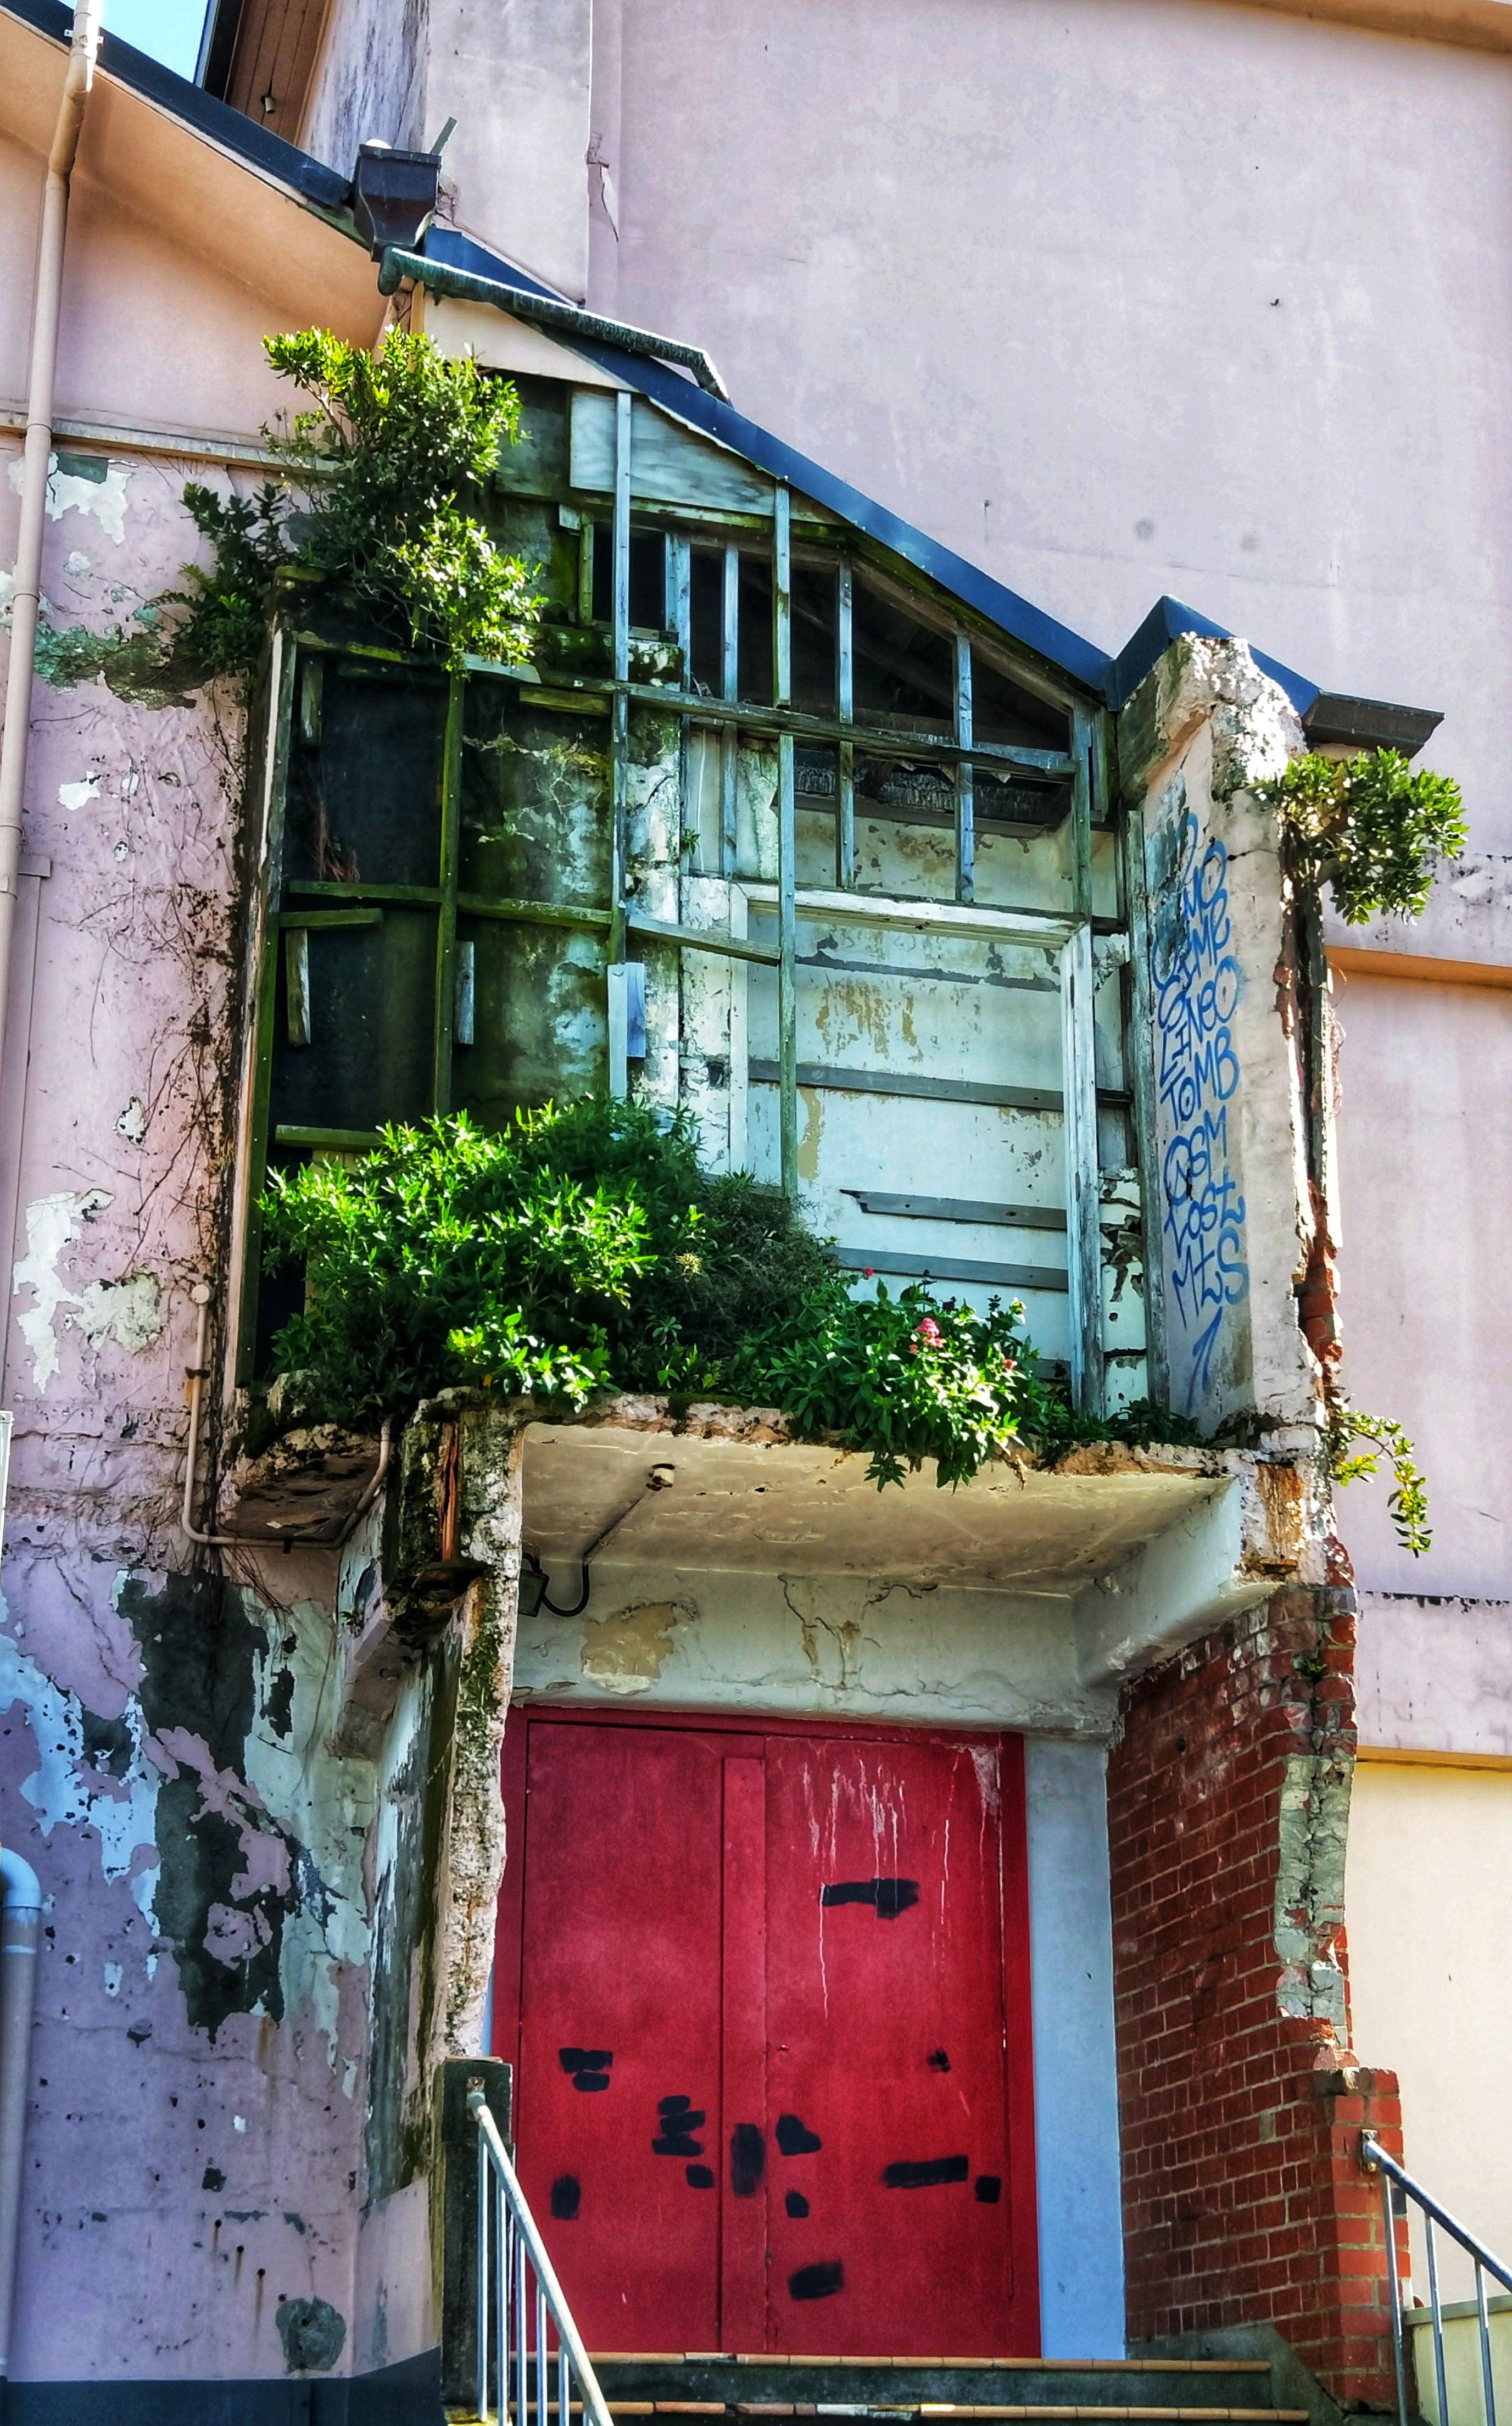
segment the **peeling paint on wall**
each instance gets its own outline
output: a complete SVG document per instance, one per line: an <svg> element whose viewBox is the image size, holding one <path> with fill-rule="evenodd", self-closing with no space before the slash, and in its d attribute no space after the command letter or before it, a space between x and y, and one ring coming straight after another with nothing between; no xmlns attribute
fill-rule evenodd
<svg viewBox="0 0 1512 2426"><path fill-rule="evenodd" d="M45 510L55 522L72 509L98 519L106 536L117 544L124 543L128 486L131 476L126 466L98 456L68 456L62 459L56 451L50 458ZM24 488L24 461L20 457L9 465L9 486L19 496Z"/></svg>
<svg viewBox="0 0 1512 2426"><path fill-rule="evenodd" d="M81 1306L82 1301L60 1278L56 1266L64 1249L83 1238L86 1224L113 1201L109 1193L97 1189L76 1196L61 1192L37 1200L26 1208L26 1254L13 1266L13 1291L31 1288L34 1302L18 1318L18 1327L33 1357L33 1385L42 1393L58 1369L58 1355L55 1319L61 1308Z"/></svg>
<svg viewBox="0 0 1512 2426"><path fill-rule="evenodd" d="M0 1713L22 1707L37 1746L38 1766L20 1789L45 1838L58 1826L93 1830L98 1839L101 1874L107 1884L129 1879L134 1899L151 1925L156 1926L153 1905L157 1872L155 1817L160 1774L146 1754L140 1710L133 1704L121 1721L101 1721L44 1674L8 1633L0 1633Z"/></svg>
<svg viewBox="0 0 1512 2426"><path fill-rule="evenodd" d="M696 1612L672 1602L651 1602L585 1622L581 1664L584 1678L606 1690L626 1696L648 1692L655 1683L671 1650L676 1627L692 1620Z"/></svg>

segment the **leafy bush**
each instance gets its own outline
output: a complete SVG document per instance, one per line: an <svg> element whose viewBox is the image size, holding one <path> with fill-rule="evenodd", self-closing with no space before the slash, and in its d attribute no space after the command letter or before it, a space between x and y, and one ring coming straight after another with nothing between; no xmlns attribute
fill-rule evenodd
<svg viewBox="0 0 1512 2426"><path fill-rule="evenodd" d="M1367 1415L1340 1402L1330 1408L1327 1440L1330 1478L1342 1486L1357 1480L1375 1478L1383 1454L1391 1466L1395 1483L1387 1505L1400 1544L1414 1557L1425 1555L1431 1545L1425 1478L1416 1466L1413 1446L1397 1421ZM1357 1438L1376 1444L1375 1448L1351 1455L1351 1445Z"/></svg>
<svg viewBox="0 0 1512 2426"><path fill-rule="evenodd" d="M1414 773L1401 753L1382 750L1338 762L1314 752L1294 759L1279 782L1261 787L1260 796L1278 808L1285 825L1295 872L1314 892L1328 882L1341 915L1349 925L1362 925L1383 913L1412 919L1423 913L1440 859L1455 859L1464 849L1468 832L1457 784L1426 768Z"/></svg>
<svg viewBox="0 0 1512 2426"><path fill-rule="evenodd" d="M518 398L512 384L480 369L471 358L448 359L425 336L394 329L373 355L319 329L271 336L263 342L272 366L314 402L282 431L264 430L268 446L311 488L310 509L294 516L281 489L266 484L252 500L222 500L198 483L187 484L184 496L192 519L216 547L213 567L186 566L187 590L167 594L190 609L184 637L207 675L246 674L257 664L273 581L283 569L300 566L349 590L382 622L394 622L411 645L458 668L468 654L512 664L525 658L539 610L528 569L491 542L480 514L485 486L518 430Z"/></svg>
<svg viewBox="0 0 1512 2426"><path fill-rule="evenodd" d="M1074 1416L1039 1378L1018 1304L981 1316L918 1287L854 1299L829 1246L806 1232L786 1197L744 1176L706 1177L681 1119L665 1131L645 1108L595 1099L567 1109L521 1114L505 1135L483 1135L462 1116L385 1133L381 1146L354 1166L328 1158L273 1177L265 1205L273 1258L305 1257L311 1302L274 1343L277 1370L302 1373L302 1395L331 1417L356 1424L407 1414L418 1399L446 1384L474 1383L581 1402L597 1387L729 1395L782 1408L808 1434L831 1434L870 1454L878 1487L932 1456L941 1484L961 1481L1020 1441L1110 1437L1110 1429Z"/></svg>
<svg viewBox="0 0 1512 2426"><path fill-rule="evenodd" d="M223 500L201 483L188 482L183 499L195 526L214 545L214 560L208 572L194 562L184 567L188 589L166 593L164 602L189 607L180 638L188 658L209 678L244 675L256 663L263 642L268 589L277 572L289 559L281 530L286 500L276 484L264 484L249 500L235 496Z"/></svg>
<svg viewBox="0 0 1512 2426"><path fill-rule="evenodd" d="M512 384L480 370L471 356L448 360L427 337L394 328L375 355L318 329L270 337L264 344L273 368L315 400L312 410L296 413L288 436L269 435L274 452L320 482L299 553L314 570L344 582L378 607L402 606L414 646L434 650L455 668L468 653L505 662L523 661L536 611L523 564L494 547L477 513L484 487L518 431L518 398Z"/></svg>

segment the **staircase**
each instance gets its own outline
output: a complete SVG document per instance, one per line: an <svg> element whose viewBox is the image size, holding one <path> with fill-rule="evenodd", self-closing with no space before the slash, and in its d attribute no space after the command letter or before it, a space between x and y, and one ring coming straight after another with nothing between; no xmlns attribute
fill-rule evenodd
<svg viewBox="0 0 1512 2426"><path fill-rule="evenodd" d="M1164 2426L1209 2426L1209 2421L1244 2421L1244 2426L1306 2426L1307 2411L1273 2407L1270 2370L1265 2361L911 2359L750 2356L695 2353L589 2354L610 2416L754 2418L836 2418L931 2420L973 2419L1164 2421Z"/></svg>

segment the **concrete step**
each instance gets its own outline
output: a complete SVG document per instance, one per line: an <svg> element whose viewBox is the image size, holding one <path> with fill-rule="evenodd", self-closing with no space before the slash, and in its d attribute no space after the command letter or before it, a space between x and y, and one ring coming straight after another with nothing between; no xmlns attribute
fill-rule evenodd
<svg viewBox="0 0 1512 2426"><path fill-rule="evenodd" d="M1141 2360L1071 2361L978 2359L954 2356L900 2358L645 2352L591 2354L610 2413L625 2416L794 2418L873 2417L931 2420L990 2418L1183 2421L1204 2426L1301 2426L1307 2413L1274 2408L1267 2362Z"/></svg>

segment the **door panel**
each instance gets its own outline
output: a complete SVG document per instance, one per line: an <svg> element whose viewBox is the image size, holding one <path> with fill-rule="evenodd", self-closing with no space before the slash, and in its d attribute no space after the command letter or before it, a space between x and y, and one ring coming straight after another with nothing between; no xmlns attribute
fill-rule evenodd
<svg viewBox="0 0 1512 2426"><path fill-rule="evenodd" d="M590 2350L741 2351L861 2356L1016 2355L1035 2349L1032 2161L1024 2124L1031 2080L1021 1898L1022 1795L1016 1744L786 1729L761 1736L703 1725L619 1723L518 1715L507 1737L511 1867L501 1905L494 2048L516 2060L519 2172ZM1009 1992L1005 1994L1005 1787L1008 1807ZM1023 2149L1009 2164L1009 2093Z"/></svg>
<svg viewBox="0 0 1512 2426"><path fill-rule="evenodd" d="M583 1728L537 1722L529 1730L518 2133L520 2175L588 2349L716 2349L719 2340L718 2206L721 2054L722 1742L687 1732Z"/></svg>
<svg viewBox="0 0 1512 2426"><path fill-rule="evenodd" d="M1005 2170L1004 2033L997 1751L894 1741L778 1739L767 1746L768 2099L773 2131L768 2299L775 2347L796 2352L870 2355L1005 2354L1010 2274Z"/></svg>

